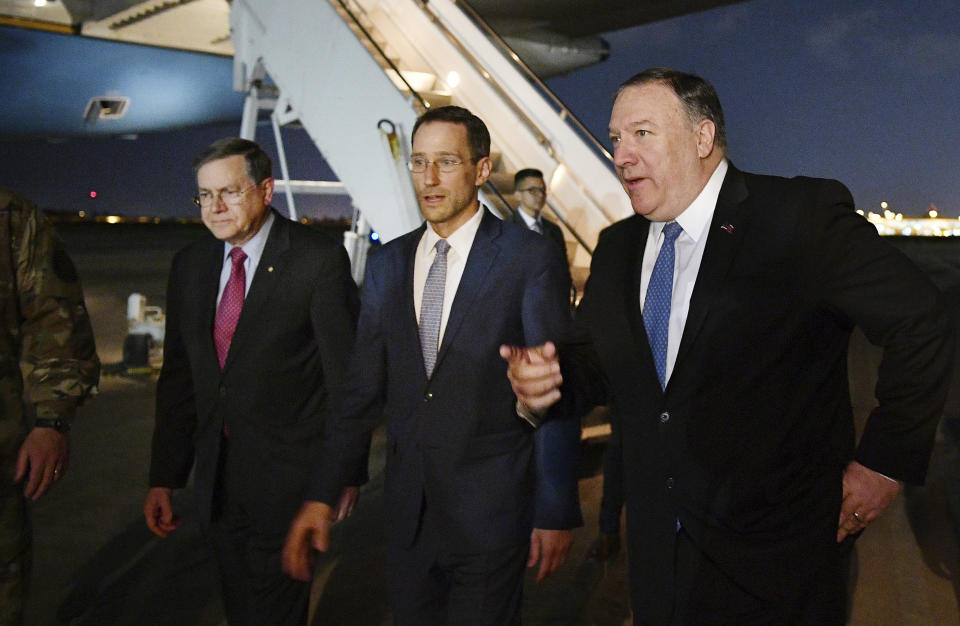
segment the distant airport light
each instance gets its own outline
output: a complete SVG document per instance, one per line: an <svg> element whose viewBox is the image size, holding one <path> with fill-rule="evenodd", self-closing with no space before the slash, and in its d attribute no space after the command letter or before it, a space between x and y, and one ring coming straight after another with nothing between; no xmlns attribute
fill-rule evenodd
<svg viewBox="0 0 960 626"><path fill-rule="evenodd" d="M78 211L78 215L81 219L82 218L86 217L86 212L82 210Z"/></svg>
<svg viewBox="0 0 960 626"><path fill-rule="evenodd" d="M119 216L113 215L109 215L105 218L107 223L112 224L120 223L121 219Z"/></svg>
<svg viewBox="0 0 960 626"><path fill-rule="evenodd" d="M883 209L887 209L888 205L887 202L883 201L880 203L880 207Z"/></svg>
<svg viewBox="0 0 960 626"><path fill-rule="evenodd" d="M451 88L456 88L460 82L460 76L456 71L452 71L448 73L446 80L447 85Z"/></svg>
<svg viewBox="0 0 960 626"><path fill-rule="evenodd" d="M93 199L95 199L98 195L98 194L95 190L91 190L89 193L89 197Z"/></svg>
<svg viewBox="0 0 960 626"><path fill-rule="evenodd" d="M938 211L932 209L928 211L928 214L930 218L936 218L938 215Z"/></svg>

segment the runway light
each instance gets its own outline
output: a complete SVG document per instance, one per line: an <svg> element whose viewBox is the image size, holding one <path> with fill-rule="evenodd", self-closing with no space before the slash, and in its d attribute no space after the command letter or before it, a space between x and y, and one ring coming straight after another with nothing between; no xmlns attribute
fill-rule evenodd
<svg viewBox="0 0 960 626"><path fill-rule="evenodd" d="M119 223L122 219L118 216L114 215L110 215L105 218L106 222L110 224L114 224Z"/></svg>
<svg viewBox="0 0 960 626"><path fill-rule="evenodd" d="M928 214L930 218L936 218L938 215L938 211L932 209L928 211Z"/></svg>

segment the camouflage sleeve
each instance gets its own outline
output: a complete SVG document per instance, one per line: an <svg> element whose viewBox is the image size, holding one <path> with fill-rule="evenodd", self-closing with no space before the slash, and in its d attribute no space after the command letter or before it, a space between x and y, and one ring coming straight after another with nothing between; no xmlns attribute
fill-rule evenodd
<svg viewBox="0 0 960 626"><path fill-rule="evenodd" d="M20 307L22 344L21 363L28 398L40 418L71 418L76 408L94 390L99 378L99 365L90 321L84 304L81 286L76 270L52 224L32 205L21 212L22 226L14 236L13 247Z"/></svg>

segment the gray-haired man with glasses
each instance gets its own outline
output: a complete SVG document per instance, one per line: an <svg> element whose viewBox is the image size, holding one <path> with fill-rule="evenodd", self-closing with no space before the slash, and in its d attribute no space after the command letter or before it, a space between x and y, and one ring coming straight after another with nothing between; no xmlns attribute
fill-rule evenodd
<svg viewBox="0 0 960 626"><path fill-rule="evenodd" d="M292 580L281 572L280 554L287 529L303 498L310 466L322 445L331 399L340 386L352 345L358 303L345 249L314 230L286 219L270 207L274 189L270 159L257 144L237 137L214 142L194 161L198 190L194 199L212 236L187 247L174 257L167 293L167 318L163 367L158 384L149 491L143 509L151 531L164 538L181 524L171 505L171 490L184 487L193 468L200 523L215 552L220 570L227 621L231 624L305 624L310 584ZM352 506L356 489L345 489L335 515L345 516ZM365 480L360 467L351 476L351 485Z"/></svg>

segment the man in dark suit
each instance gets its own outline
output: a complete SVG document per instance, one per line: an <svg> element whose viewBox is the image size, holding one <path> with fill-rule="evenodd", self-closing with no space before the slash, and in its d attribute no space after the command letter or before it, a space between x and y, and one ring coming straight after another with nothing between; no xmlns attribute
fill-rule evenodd
<svg viewBox="0 0 960 626"><path fill-rule="evenodd" d="M424 113L413 128L411 171L426 225L389 243L369 259L363 290L357 345L335 434L328 441L307 502L291 529L284 555L286 569L297 578L309 576L311 538L316 549L326 550L331 509L357 458L365 455L364 437L384 415L387 423L386 512L388 526L388 588L395 624L509 624L519 622L524 565L540 565L538 579L562 565L572 540L570 528L581 524L575 473L579 428L577 420L548 422L536 428L519 417L499 349L501 344L534 345L561 337L569 323L561 266L550 242L517 225L502 222L479 204L478 189L490 175L489 135L483 121L461 107L443 107Z"/></svg>
<svg viewBox="0 0 960 626"><path fill-rule="evenodd" d="M509 372L520 400L538 410L564 396L554 411L589 402L610 403L613 432L610 452L622 478L626 506L631 598L636 623L843 624L848 558L853 539L882 513L899 491L899 481L922 482L946 391L952 351L950 333L933 285L855 211L850 193L835 180L762 176L739 171L727 160L723 116L715 90L699 77L657 67L632 77L619 89L609 123L616 170L637 214L609 227L600 236L577 320L593 339L591 349L562 349L563 385L551 347L515 354ZM856 446L847 377L847 344L855 325L884 350L876 393L878 401Z"/></svg>
<svg viewBox="0 0 960 626"><path fill-rule="evenodd" d="M283 218L269 206L273 192L270 159L255 142L230 137L210 145L194 162L202 220L213 236L186 247L174 257L167 292L167 318L163 365L158 384L149 491L143 508L149 528L163 538L180 524L171 507L171 489L183 487L193 466L200 521L214 548L221 574L227 618L230 624L305 624L310 585L289 579L281 570L280 555L287 527L303 500L308 471L323 441L331 397L339 391L353 340L358 303L345 249L313 230ZM356 490L347 491L340 512L347 510ZM365 477L351 475L351 485Z"/></svg>
<svg viewBox="0 0 960 626"><path fill-rule="evenodd" d="M542 217L542 210L546 202L546 185L541 171L533 168L526 168L518 171L514 177L515 192L519 199L519 205L513 220L543 235L556 244L556 248L565 269L568 292L572 284L565 240L562 231L558 225Z"/></svg>

